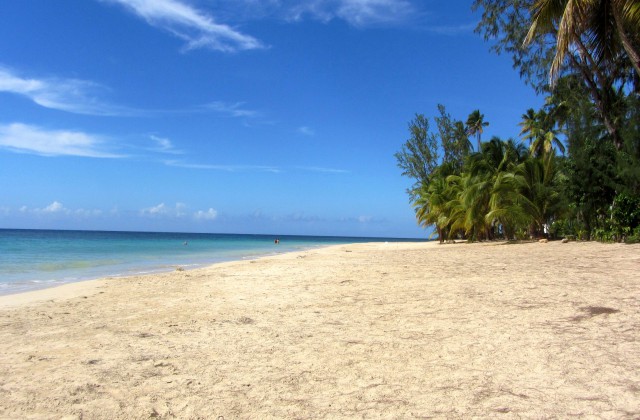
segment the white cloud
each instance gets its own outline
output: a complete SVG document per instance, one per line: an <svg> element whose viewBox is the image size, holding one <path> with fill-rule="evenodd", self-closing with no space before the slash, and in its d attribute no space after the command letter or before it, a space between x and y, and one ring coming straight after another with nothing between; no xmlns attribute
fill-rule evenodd
<svg viewBox="0 0 640 420"><path fill-rule="evenodd" d="M82 209L82 208L74 211L73 213L77 216L85 218L96 217L103 215L103 211L99 209Z"/></svg>
<svg viewBox="0 0 640 420"><path fill-rule="evenodd" d="M287 17L292 20L300 20L307 16L326 22L336 19L341 19L356 27L363 27L373 25L398 23L404 21L410 16L414 9L410 1L406 0L315 0L301 1L288 1Z"/></svg>
<svg viewBox="0 0 640 420"><path fill-rule="evenodd" d="M18 211L23 214L28 214L37 215L41 217L46 216L58 216L87 218L96 217L103 215L103 211L98 209L71 209L67 208L59 201L56 200L42 208L30 208L25 205L21 206Z"/></svg>
<svg viewBox="0 0 640 420"><path fill-rule="evenodd" d="M42 212L47 213L56 213L65 212L67 211L61 203L57 201L55 201L49 205L43 209L42 208Z"/></svg>
<svg viewBox="0 0 640 420"><path fill-rule="evenodd" d="M298 133L307 136L314 136L315 134L315 132L310 128L306 126L302 126L297 129Z"/></svg>
<svg viewBox="0 0 640 420"><path fill-rule="evenodd" d="M259 112L252 110L242 109L244 103L240 102L232 103L227 103L220 101L215 101L205 105L205 109L210 110L227 115L231 117L242 118L254 118L260 116Z"/></svg>
<svg viewBox="0 0 640 420"><path fill-rule="evenodd" d="M157 136L151 134L150 138L157 144L159 150L164 151L172 149L173 147L170 140L166 138L161 138Z"/></svg>
<svg viewBox="0 0 640 420"><path fill-rule="evenodd" d="M341 18L356 26L364 26L372 24L389 23L394 23L406 19L410 14L412 8L409 2L402 0L342 0L336 14Z"/></svg>
<svg viewBox="0 0 640 420"><path fill-rule="evenodd" d="M98 136L77 131L61 130L47 130L35 126L17 123L6 125L0 124L0 148L4 148L15 152L36 154L46 156L74 156L98 158L120 158L125 156L119 155L102 150L105 139Z"/></svg>
<svg viewBox="0 0 640 420"><path fill-rule="evenodd" d="M278 173L282 172L279 168L270 166L248 165L222 165L200 164L196 164L175 160L164 160L165 165L175 167L190 169L211 170L215 170L229 172L263 172Z"/></svg>
<svg viewBox="0 0 640 420"><path fill-rule="evenodd" d="M140 212L141 215L146 216L153 216L164 215L168 214L169 210L167 206L163 203L161 203L157 205L149 208L143 209Z"/></svg>
<svg viewBox="0 0 640 420"><path fill-rule="evenodd" d="M298 167L296 168L302 170L306 171L323 173L332 174L344 174L349 173L349 171L341 169L330 168L320 167Z"/></svg>
<svg viewBox="0 0 640 420"><path fill-rule="evenodd" d="M87 115L112 116L121 115L134 115L135 111L110 105L102 102L97 97L99 93L107 89L102 86L92 82L83 80L50 78L51 79L32 79L23 77L8 69L0 66L0 92L12 93L26 97L35 103L43 107L68 112Z"/></svg>
<svg viewBox="0 0 640 420"><path fill-rule="evenodd" d="M477 26L477 22L475 23L471 23L458 25L442 26L434 26L429 28L429 31L442 35L455 35L467 33L472 33Z"/></svg>
<svg viewBox="0 0 640 420"><path fill-rule="evenodd" d="M184 217L186 214L187 205L183 203L176 203L175 209L175 213L176 217Z"/></svg>
<svg viewBox="0 0 640 420"><path fill-rule="evenodd" d="M213 17L202 11L196 9L182 1L176 0L103 0L113 3L121 4L151 25L168 31L187 42L187 49L206 48L227 52L264 48L263 44L254 37L242 33L227 25L216 23Z"/></svg>
<svg viewBox="0 0 640 420"><path fill-rule="evenodd" d="M214 220L218 217L218 213L214 208L210 208L206 211L204 211L200 210L195 213L194 214L194 218L198 220L202 220L209 221Z"/></svg>
<svg viewBox="0 0 640 420"><path fill-rule="evenodd" d="M175 149L175 148L170 139L157 136L153 135L148 136L156 145L156 146L153 150L158 152L172 154L183 154L183 152L179 150Z"/></svg>
<svg viewBox="0 0 640 420"><path fill-rule="evenodd" d="M140 210L139 215L146 217L166 217L181 218L187 215L187 204L177 202L174 207L167 206L165 203L161 203L155 206L154 206Z"/></svg>
<svg viewBox="0 0 640 420"><path fill-rule="evenodd" d="M343 20L354 26L361 27L384 24L396 24L403 23L417 14L415 4L420 3L415 0L216 0L217 16L228 16L236 20L255 20L273 17L281 18L289 21L300 21L306 18L318 20L325 23L335 19Z"/></svg>

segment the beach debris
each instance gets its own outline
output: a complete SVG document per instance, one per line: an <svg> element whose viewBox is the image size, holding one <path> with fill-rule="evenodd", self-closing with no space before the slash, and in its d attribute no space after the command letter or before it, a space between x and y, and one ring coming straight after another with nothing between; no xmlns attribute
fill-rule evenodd
<svg viewBox="0 0 640 420"><path fill-rule="evenodd" d="M176 269L176 271L180 272L184 271L184 268L180 266L179 265Z"/></svg>
<svg viewBox="0 0 640 420"><path fill-rule="evenodd" d="M539 243L548 243L548 239L544 238L545 239L541 239L540 238Z"/></svg>
<svg viewBox="0 0 640 420"><path fill-rule="evenodd" d="M561 242L564 243L568 243L569 241L569 239L567 238L563 238Z"/></svg>
<svg viewBox="0 0 640 420"><path fill-rule="evenodd" d="M572 318L571 317L572 321L577 322L592 318L599 315L607 315L614 314L620 312L620 310L608 307L594 306L581 307L580 309L583 313L584 311L584 315L579 315Z"/></svg>
<svg viewBox="0 0 640 420"><path fill-rule="evenodd" d="M253 319L245 316L238 318L238 323L246 325L250 324L254 324L255 322Z"/></svg>
<svg viewBox="0 0 640 420"><path fill-rule="evenodd" d="M580 308L580 309L585 312L592 317L595 316L605 314L611 314L620 312L620 310L612 308L607 307L593 306L589 306L587 307Z"/></svg>

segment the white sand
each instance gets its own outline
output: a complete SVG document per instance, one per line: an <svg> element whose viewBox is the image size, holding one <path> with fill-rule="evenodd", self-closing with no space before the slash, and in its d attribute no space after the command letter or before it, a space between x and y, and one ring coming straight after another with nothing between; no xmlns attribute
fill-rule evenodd
<svg viewBox="0 0 640 420"><path fill-rule="evenodd" d="M0 418L226 418L267 418L556 417L640 418L640 246L553 242L516 245L482 244L369 244L342 246L240 262L222 264L198 270L120 279L108 279L0 298Z"/></svg>

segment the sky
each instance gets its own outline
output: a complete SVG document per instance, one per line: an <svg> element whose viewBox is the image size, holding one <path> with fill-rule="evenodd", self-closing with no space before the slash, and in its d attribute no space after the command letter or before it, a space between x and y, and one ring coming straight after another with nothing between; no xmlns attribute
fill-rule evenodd
<svg viewBox="0 0 640 420"><path fill-rule="evenodd" d="M413 181L401 175L394 156L408 138L407 125L417 112L433 118L441 102L456 119L465 120L474 109L480 109L489 123L482 137L518 138L520 115L542 102L519 78L508 57L495 55L474 29L481 16L471 11L471 1L403 0L24 0L0 2L0 177L0 228L156 231L319 235L421 238L429 233L417 225L406 191Z"/></svg>

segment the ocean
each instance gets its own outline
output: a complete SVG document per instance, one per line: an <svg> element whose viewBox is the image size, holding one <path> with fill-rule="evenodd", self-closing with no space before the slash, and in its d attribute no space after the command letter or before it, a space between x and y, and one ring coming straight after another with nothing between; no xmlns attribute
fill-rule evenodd
<svg viewBox="0 0 640 420"><path fill-rule="evenodd" d="M67 283L106 277L117 277L174 270L178 267L190 269L227 261L253 259L264 256L331 245L361 242L380 242L419 241L412 239L308 236L279 236L279 244L274 243L276 237L272 235L173 233L39 230L22 230L0 229L0 295L12 294L60 285Z"/></svg>

